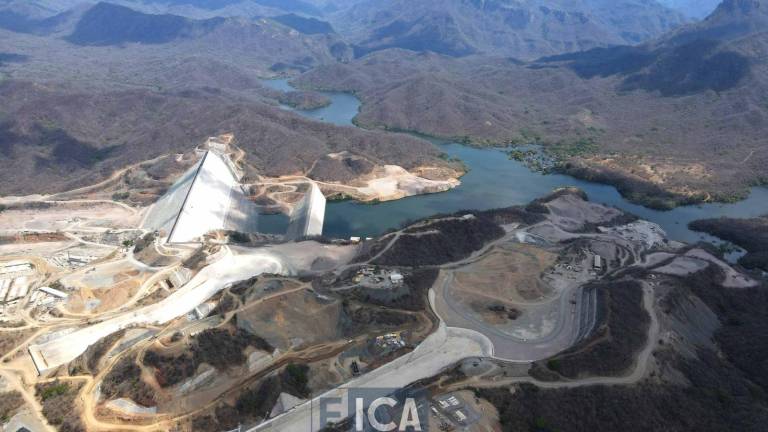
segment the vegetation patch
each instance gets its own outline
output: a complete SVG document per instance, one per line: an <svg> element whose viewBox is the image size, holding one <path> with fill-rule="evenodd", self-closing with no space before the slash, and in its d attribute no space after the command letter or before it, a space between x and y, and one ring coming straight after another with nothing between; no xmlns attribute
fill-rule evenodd
<svg viewBox="0 0 768 432"><path fill-rule="evenodd" d="M127 398L142 406L149 407L156 405L154 390L141 379L141 369L136 363L132 356L125 356L118 361L104 378L101 384L101 393L107 399Z"/></svg>
<svg viewBox="0 0 768 432"><path fill-rule="evenodd" d="M375 329L379 331L385 328L396 328L415 323L418 320L412 315L389 309L371 307L357 304L344 300L342 303L342 315L340 319L340 323L342 334L346 337L362 334L368 329Z"/></svg>
<svg viewBox="0 0 768 432"><path fill-rule="evenodd" d="M70 363L69 368L70 375L76 375L82 373L88 373L95 374L98 370L98 364L101 359L116 342L124 336L126 330L121 330L101 339L101 340L95 344L90 346L84 353Z"/></svg>
<svg viewBox="0 0 768 432"><path fill-rule="evenodd" d="M5 331L0 333L0 356L3 356L9 353L14 349L26 339L30 337L35 332L31 329L26 330L12 331Z"/></svg>
<svg viewBox="0 0 768 432"><path fill-rule="evenodd" d="M405 275L403 284L395 288L386 290L380 289L364 288L360 287L349 290L342 291L343 294L365 303L389 308L412 311L419 311L426 310L428 305L427 293L437 278L439 271L436 269L419 269Z"/></svg>
<svg viewBox="0 0 768 432"><path fill-rule="evenodd" d="M24 405L24 400L20 392L14 391L4 392L0 393L0 423L5 423L14 415L16 411Z"/></svg>
<svg viewBox="0 0 768 432"><path fill-rule="evenodd" d="M43 414L49 423L57 427L60 432L79 432L85 430L80 418L80 411L76 406L77 397L82 384L68 383L57 381L52 382L36 384L35 388L37 397L41 400Z"/></svg>
<svg viewBox="0 0 768 432"><path fill-rule="evenodd" d="M303 398L310 398L310 390L308 386L309 379L308 375L310 368L305 364L288 364L279 374L271 376L263 380L256 386L247 390L241 394L236 403L237 412L246 418L260 420L267 418L281 393L286 393Z"/></svg>
<svg viewBox="0 0 768 432"><path fill-rule="evenodd" d="M191 421L193 431L228 431L237 429L240 424L239 419L239 414L236 408L230 405L224 403L220 403L211 414L195 416Z"/></svg>
<svg viewBox="0 0 768 432"><path fill-rule="evenodd" d="M595 139L591 137L582 137L568 140L562 140L545 147L547 153L556 159L563 160L574 157L581 156L586 156L594 154L598 152L600 148Z"/></svg>
<svg viewBox="0 0 768 432"><path fill-rule="evenodd" d="M572 160L559 165L557 170L565 174L587 181L612 185L628 200L653 209L662 210L671 210L678 206L693 204L702 202L705 196L701 195L682 195L670 192L654 184L625 173L601 167L596 167Z"/></svg>
<svg viewBox="0 0 768 432"><path fill-rule="evenodd" d="M278 101L283 104L299 110L313 110L325 107L331 105L331 100L327 97L321 94L315 92L295 91L281 93L278 98Z"/></svg>
<svg viewBox="0 0 768 432"><path fill-rule="evenodd" d="M209 329L195 336L190 352L175 356L166 356L155 351L147 351L144 356L143 363L155 369L155 376L159 385L163 387L173 386L193 376L202 363L208 364L219 370L223 370L244 364L246 360L244 350L250 346L263 351L271 352L275 349L265 340L242 329L231 331L227 329Z"/></svg>
<svg viewBox="0 0 768 432"><path fill-rule="evenodd" d="M765 324L768 320L768 287L764 286L746 289L723 289L718 282L723 280L722 270L715 266L708 266L708 268L684 278L678 278L681 284L689 289L706 303L720 318L721 326L715 333L715 339L725 355L743 374L759 385L764 391L768 390L768 364L765 360L768 356L768 334L765 330Z"/></svg>
<svg viewBox="0 0 768 432"><path fill-rule="evenodd" d="M504 230L490 218L476 216L471 218L455 218L439 221L423 226L406 229L404 234L382 255L373 262L382 265L415 267L429 265L439 265L457 261L469 257L471 253L480 250L486 243L504 236Z"/></svg>
<svg viewBox="0 0 768 432"><path fill-rule="evenodd" d="M238 329L234 332L224 329L211 329L203 332L196 336L193 351L194 357L198 363L207 363L219 369L224 369L242 364L247 360L243 352L249 345L261 351L272 352L274 349L267 341L242 329Z"/></svg>

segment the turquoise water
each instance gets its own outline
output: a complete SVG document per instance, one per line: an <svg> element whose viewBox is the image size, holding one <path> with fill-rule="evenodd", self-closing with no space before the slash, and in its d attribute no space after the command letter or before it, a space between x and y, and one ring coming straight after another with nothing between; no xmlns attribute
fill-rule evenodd
<svg viewBox="0 0 768 432"><path fill-rule="evenodd" d="M420 219L437 213L445 213L471 209L480 210L524 204L544 195L559 187L574 186L584 190L592 201L614 206L662 226L671 239L688 242L702 240L718 242L714 237L692 231L687 228L688 223L697 219L725 216L734 217L754 217L768 214L768 188L753 188L748 199L732 204L708 204L680 207L670 211L657 211L631 203L622 197L614 187L580 180L566 175L554 174L547 175L532 171L518 161L510 160L505 152L497 149L479 149L445 141L431 140L444 152L463 161L469 171L461 180L461 186L444 193L417 196L394 201L375 204L363 204L351 201L329 202L326 211L324 234L331 237L347 238L351 236L375 236L389 229L399 227L404 221ZM360 103L354 96L343 93L325 93L332 101L332 105L321 109L310 111L292 110L302 115L315 119L345 126L352 125L352 119L357 115ZM278 90L288 91L293 90L286 80L265 80L265 85Z"/></svg>

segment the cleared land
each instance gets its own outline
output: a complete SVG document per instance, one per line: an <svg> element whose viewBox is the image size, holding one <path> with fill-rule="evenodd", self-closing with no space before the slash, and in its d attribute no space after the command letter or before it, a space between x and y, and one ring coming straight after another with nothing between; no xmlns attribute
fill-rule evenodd
<svg viewBox="0 0 768 432"><path fill-rule="evenodd" d="M30 351L39 371L45 371L53 369L72 360L84 352L88 347L104 337L133 325L163 323L189 312L229 284L263 273L282 274L296 274L300 271L312 270L312 264L319 254L325 255L331 260L343 258L345 253L342 249L335 249L319 245L315 248L305 248L304 257L297 255L298 259L289 258L284 254L290 249L297 253L296 245L287 245L286 249L279 246L271 248L252 251L241 249L226 249L216 263L206 267L183 287L159 302L134 311L129 312L88 327L41 345L30 346Z"/></svg>
<svg viewBox="0 0 768 432"><path fill-rule="evenodd" d="M557 256L556 254L534 246L517 243L502 243L495 247L479 260L460 269L455 271L454 293L461 293L473 296L485 297L488 304L496 301L521 303L532 302L548 297L553 293L553 289L541 280L541 274L555 263Z"/></svg>
<svg viewBox="0 0 768 432"><path fill-rule="evenodd" d="M135 296L144 282L150 277L151 273L144 266L137 266L129 260L100 264L79 272L65 276L60 281L66 288L76 291L68 297L65 309L70 312L77 313L98 313L116 309L122 306Z"/></svg>

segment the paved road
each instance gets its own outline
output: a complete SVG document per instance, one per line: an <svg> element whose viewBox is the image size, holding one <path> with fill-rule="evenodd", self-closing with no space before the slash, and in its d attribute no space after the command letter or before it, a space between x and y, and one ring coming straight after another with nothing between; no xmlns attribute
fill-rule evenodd
<svg viewBox="0 0 768 432"><path fill-rule="evenodd" d="M288 271L280 257L266 249L261 249L245 254L234 254L231 249L227 248L221 259L202 270L184 286L160 302L117 316L40 345L30 346L30 352L39 371L43 372L67 363L81 354L90 346L102 338L122 329L137 325L164 323L183 315L189 312L229 284L264 273L282 274Z"/></svg>
<svg viewBox="0 0 768 432"><path fill-rule="evenodd" d="M564 382L550 382L540 381L531 377L516 377L494 381L481 381L469 383L464 382L459 387L463 388L469 385L476 387L503 387L518 383L530 383L543 388L569 388L596 385L629 385L637 383L646 376L652 359L652 355L658 343L660 331L660 325L655 310L653 289L644 283L643 292L643 304L651 319L647 334L646 346L638 353L633 367L627 374L619 376L597 377L591 377L583 379Z"/></svg>
<svg viewBox="0 0 768 432"><path fill-rule="evenodd" d="M397 389L405 387L412 383L435 375L465 358L474 357L493 357L493 346L485 336L471 330L452 328L441 323L437 331L424 340L414 351L333 390L327 392L303 404L284 414L252 428L247 432L266 431L293 432L317 432L325 425L320 425L320 401L325 398L341 398L342 404L332 406L345 417L349 416L346 398L349 388L385 389ZM435 293L430 291L430 301L434 301ZM381 396L387 395L388 391L380 390Z"/></svg>
<svg viewBox="0 0 768 432"><path fill-rule="evenodd" d="M320 401L324 398L341 398L341 404L333 405L333 409L340 411L342 415L348 416L346 396L349 388L402 388L412 383L435 375L459 361L471 357L494 357L494 349L489 340L479 333L469 330L448 327L442 322L439 329L422 343L415 351L336 389L330 391L284 414L248 430L247 432L279 431L284 432L315 432L322 429L320 422ZM479 387L500 387L526 382L545 388L568 388L595 385L625 385L637 383L646 376L658 339L660 328L654 309L654 296L651 287L644 286L643 303L651 318L646 345L639 354L632 370L626 375L615 377L595 377L565 382L543 382L530 377L518 377L489 382L463 382L456 385L464 389L468 384ZM430 300L434 301L435 293L430 291Z"/></svg>
<svg viewBox="0 0 768 432"><path fill-rule="evenodd" d="M576 342L579 332L582 312L594 313L594 310L585 310L581 293L582 288L576 284L567 289L558 297L551 300L551 307L555 308L557 312L555 327L545 335L535 339L522 339L502 329L487 324L467 311L468 306L460 304L456 301L451 291L454 276L453 271L445 270L440 281L436 285L437 295L433 310L450 326L470 329L484 334L491 340L495 347L495 358L505 361L518 362L530 362L550 357L570 347Z"/></svg>

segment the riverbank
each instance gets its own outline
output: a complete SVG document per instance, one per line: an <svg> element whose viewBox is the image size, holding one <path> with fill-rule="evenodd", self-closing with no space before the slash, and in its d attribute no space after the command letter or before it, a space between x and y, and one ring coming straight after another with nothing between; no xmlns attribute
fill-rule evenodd
<svg viewBox="0 0 768 432"><path fill-rule="evenodd" d="M324 234L329 237L346 238L353 236L374 237L409 220L417 220L439 213L452 213L467 209L484 210L525 204L560 187L573 186L585 191L591 201L615 207L660 225L672 240L694 243L701 241L720 243L720 239L710 235L690 230L687 225L694 220L724 216L739 218L758 217L768 213L768 189L760 187L752 188L750 195L743 200L729 204L709 203L681 206L665 211L641 205L625 197L616 187L586 180L559 172L548 173L530 169L526 163L509 158L509 148L482 147L432 138L414 133L415 137L428 140L443 152L448 161L461 160L467 173L461 178L461 184L443 193L412 196L401 199L369 205L349 200L330 202L327 207ZM337 92L324 93L334 102L328 107L314 111L292 111L316 120L351 126L360 109L360 101L353 95ZM265 82L284 91L292 89L287 80Z"/></svg>
<svg viewBox="0 0 768 432"><path fill-rule="evenodd" d="M751 185L765 184L764 166L768 160L768 153L761 143L764 128L763 104L748 103L755 95L744 88L734 89L714 99L706 92L689 95L683 107L678 99L644 91L616 92L621 86L621 75L582 78L567 65L546 61L518 63L499 58L481 57L454 59L390 50L348 63L319 67L294 79L300 87L354 92L363 102L354 123L369 130L408 130L474 146L511 148L529 144L540 145L557 159L559 172L616 186L630 201L659 209L706 202L733 202L746 196ZM730 106L749 106L755 108L733 111ZM729 117L720 112L734 112Z"/></svg>

